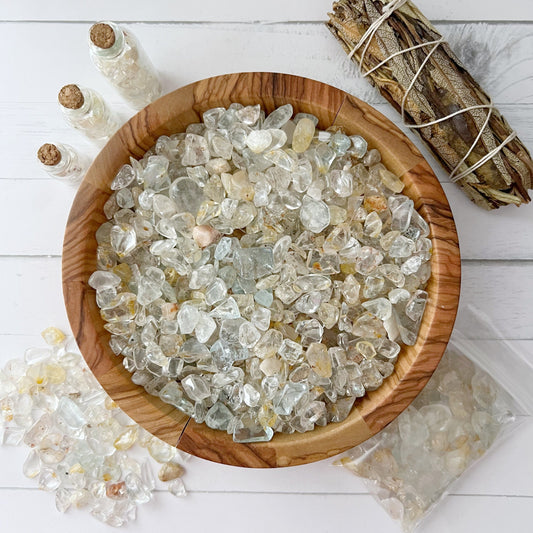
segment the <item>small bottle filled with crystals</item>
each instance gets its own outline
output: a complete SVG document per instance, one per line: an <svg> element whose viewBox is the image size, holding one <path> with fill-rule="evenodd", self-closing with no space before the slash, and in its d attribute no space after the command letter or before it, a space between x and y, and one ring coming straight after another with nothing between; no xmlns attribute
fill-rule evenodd
<svg viewBox="0 0 533 533"><path fill-rule="evenodd" d="M62 111L67 122L73 127L81 131L90 139L99 142L105 142L115 133L119 126L118 118L116 116L106 104L101 95L94 90L86 88L73 84L63 86L58 95L58 100Z"/></svg>
<svg viewBox="0 0 533 533"><path fill-rule="evenodd" d="M149 59L131 32L125 30L111 22L100 22L91 26L89 44L91 58L96 67L118 90L124 99L137 109L141 109L156 99L161 95L161 86L156 72Z"/></svg>
<svg viewBox="0 0 533 533"><path fill-rule="evenodd" d="M87 167L82 157L69 145L56 143L54 144L46 143L39 148L37 155L43 169L51 176L65 182L72 184L78 184L82 179L86 171Z"/></svg>

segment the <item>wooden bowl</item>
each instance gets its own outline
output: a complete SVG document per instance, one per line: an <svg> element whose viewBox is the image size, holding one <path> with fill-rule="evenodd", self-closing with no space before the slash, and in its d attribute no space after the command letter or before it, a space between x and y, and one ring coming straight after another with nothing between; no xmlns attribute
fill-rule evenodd
<svg viewBox="0 0 533 533"><path fill-rule="evenodd" d="M107 392L127 414L147 430L168 443L196 456L224 464L251 467L275 467L303 464L327 458L355 446L379 431L405 409L421 390L435 369L447 345L455 320L460 288L460 259L457 234L448 202L435 175L416 147L396 126L370 106L343 91L316 81L290 75L270 73L240 73L209 78L179 89L161 98L138 113L115 134L92 164L76 195L67 224L63 252L63 292L69 320L81 351L93 373ZM357 401L349 417L341 423L333 423L304 434L276 434L269 443L236 444L230 435L196 423L178 410L145 392L143 388L132 383L129 373L123 368L122 357L115 357L108 345L109 338L95 300L95 291L87 285L88 278L96 269L96 230L105 220L103 206L111 192L109 186L118 169L132 157L139 158L162 136L184 131L188 124L200 121L204 110L220 106L228 107L233 101L248 105L259 103L268 112L283 104L291 103L295 112L307 112L318 116L321 129L334 125L342 126L349 135L360 134L366 138L370 147L379 149L385 165L404 180L405 190L429 225L433 242L432 275L427 288L429 298L416 346L402 348L394 374L377 390Z"/></svg>

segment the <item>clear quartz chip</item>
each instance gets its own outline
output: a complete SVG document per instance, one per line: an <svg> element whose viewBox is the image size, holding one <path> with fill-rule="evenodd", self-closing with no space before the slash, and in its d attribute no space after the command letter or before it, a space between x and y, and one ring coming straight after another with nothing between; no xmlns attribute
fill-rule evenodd
<svg viewBox="0 0 533 533"><path fill-rule="evenodd" d="M188 133L185 138L184 143L184 152L181 160L183 166L193 166L206 164L210 159L210 154L208 144L205 138L199 135Z"/></svg>
<svg viewBox="0 0 533 533"><path fill-rule="evenodd" d="M216 402L208 411L205 420L206 424L213 429L226 430L226 429L234 416L230 410L224 404L220 402Z"/></svg>
<svg viewBox="0 0 533 533"><path fill-rule="evenodd" d="M137 243L137 239L135 230L131 225L124 223L112 227L110 234L110 243L113 249L117 254L118 256L123 257L133 251Z"/></svg>
<svg viewBox="0 0 533 533"><path fill-rule="evenodd" d="M251 151L258 154L265 151L272 143L272 136L269 130L252 130L246 139L246 144Z"/></svg>
<svg viewBox="0 0 533 533"><path fill-rule="evenodd" d="M264 427L254 420L250 420L250 417L243 417L240 421L242 426L235 429L233 433L233 439L235 442L246 443L261 442L270 441L273 436L273 430L269 427Z"/></svg>
<svg viewBox="0 0 533 533"><path fill-rule="evenodd" d="M192 374L181 380L181 383L185 392L189 397L191 399L195 401L201 401L210 396L210 390L208 385L204 379L200 376Z"/></svg>
<svg viewBox="0 0 533 533"><path fill-rule="evenodd" d="M330 212L328 206L322 201L318 201L306 195L302 201L302 206L300 212L300 219L303 227L315 233L319 233L325 229L330 223Z"/></svg>
<svg viewBox="0 0 533 533"><path fill-rule="evenodd" d="M279 355L291 365L295 364L303 353L303 349L301 345L289 339L284 339L278 351Z"/></svg>
<svg viewBox="0 0 533 533"><path fill-rule="evenodd" d="M273 129L278 129L282 127L286 123L287 123L293 114L293 108L291 104L286 104L278 108L270 113L265 120L262 127L264 130Z"/></svg>
<svg viewBox="0 0 533 533"><path fill-rule="evenodd" d="M180 331L183 334L191 334L194 330L197 325L200 316L197 308L192 305L188 304L183 304L179 310L177 316L177 320Z"/></svg>
<svg viewBox="0 0 533 533"><path fill-rule="evenodd" d="M210 312L210 316L213 318L224 319L232 319L241 317L239 308L234 298L232 297L228 297L221 303Z"/></svg>
<svg viewBox="0 0 533 533"><path fill-rule="evenodd" d="M293 134L292 145L293 150L298 153L302 153L306 151L311 143L313 139L315 132L315 123L310 118L304 117L297 122L296 127Z"/></svg>

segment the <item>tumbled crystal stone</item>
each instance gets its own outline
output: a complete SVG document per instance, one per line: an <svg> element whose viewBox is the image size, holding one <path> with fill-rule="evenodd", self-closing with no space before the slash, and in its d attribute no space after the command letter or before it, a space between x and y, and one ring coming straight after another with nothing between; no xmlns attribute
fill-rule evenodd
<svg viewBox="0 0 533 533"><path fill-rule="evenodd" d="M291 117L293 113L293 109L291 104L287 104L282 106L281 106L269 114L265 120L262 127L263 130L272 129L279 129L288 122Z"/></svg>
<svg viewBox="0 0 533 533"><path fill-rule="evenodd" d="M360 159L366 154L368 145L366 141L363 137L356 135L350 137L353 146L352 151L355 157Z"/></svg>
<svg viewBox="0 0 533 533"><path fill-rule="evenodd" d="M293 150L298 153L302 153L306 151L311 143L313 139L315 131L315 123L310 119L306 117L300 119L297 124L293 134L292 145Z"/></svg>
<svg viewBox="0 0 533 533"><path fill-rule="evenodd" d="M279 355L286 361L291 365L293 365L297 362L301 355L303 351L303 349L301 345L289 339L284 339L278 351Z"/></svg>
<svg viewBox="0 0 533 533"><path fill-rule="evenodd" d="M332 374L332 365L331 358L326 345L319 343L311 343L307 349L306 357L311 368L319 377L329 378Z"/></svg>
<svg viewBox="0 0 533 533"><path fill-rule="evenodd" d="M170 493L177 497L185 497L187 494L184 483L183 482L180 478L176 478L169 482L168 489Z"/></svg>
<svg viewBox="0 0 533 533"><path fill-rule="evenodd" d="M208 144L205 138L199 135L188 133L185 138L183 145L184 150L181 162L183 166L191 166L202 165L208 162L210 158L210 154Z"/></svg>
<svg viewBox="0 0 533 533"><path fill-rule="evenodd" d="M246 139L246 144L251 151L258 154L265 151L271 145L272 141L272 136L269 130L252 130Z"/></svg>
<svg viewBox="0 0 533 533"><path fill-rule="evenodd" d="M48 327L40 334L48 345L55 346L61 344L65 341L65 334L60 330L54 327Z"/></svg>
<svg viewBox="0 0 533 533"><path fill-rule="evenodd" d="M191 334L194 330L199 320L200 315L198 309L192 305L184 304L179 310L177 316L177 320L180 331L183 334Z"/></svg>
<svg viewBox="0 0 533 533"><path fill-rule="evenodd" d="M110 242L112 249L116 252L119 257L123 257L129 254L136 247L137 241L135 230L130 224L122 223L122 224L113 226L110 233Z"/></svg>
<svg viewBox="0 0 533 533"><path fill-rule="evenodd" d="M325 229L330 223L330 212L328 207L324 202L315 200L308 196L304 196L300 213L300 217L303 227L315 233L319 233Z"/></svg>

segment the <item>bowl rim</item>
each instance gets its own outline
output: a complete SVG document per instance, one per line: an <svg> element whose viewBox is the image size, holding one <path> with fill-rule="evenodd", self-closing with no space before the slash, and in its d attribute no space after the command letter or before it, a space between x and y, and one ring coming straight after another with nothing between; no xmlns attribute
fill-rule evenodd
<svg viewBox="0 0 533 533"><path fill-rule="evenodd" d="M458 238L451 209L439 181L417 148L399 128L371 106L337 88L315 80L282 73L246 72L211 77L190 84L165 95L136 114L119 129L94 160L81 184L70 211L64 238L62 263L63 293L69 321L81 352L90 368L105 390L129 416L154 435L186 452L219 463L251 467L276 467L309 463L341 453L375 434L406 408L421 390L437 366L449 340L457 312L460 287L460 258ZM182 131L187 124L199 121L204 110L231 102L258 103L269 112L283 103L291 103L297 112L310 111L320 117L320 127L341 126L350 134L362 133L372 147L380 148L384 164L407 183L404 192L412 198L416 207L428 223L433 244L432 273L426 290L430 295L417 342L413 347L402 347L393 375L378 389L357 400L348 418L341 423L332 423L303 434L275 434L271 441L245 444L233 442L231 435L197 423L132 382L119 357L112 353L95 300L95 292L86 281L96 266L96 250L95 229L106 220L100 208L111 193L109 185L115 173L131 157L141 157L161 134Z"/></svg>

